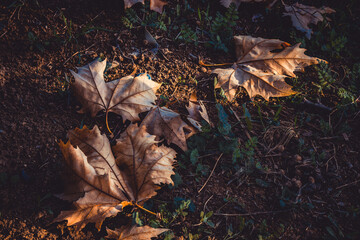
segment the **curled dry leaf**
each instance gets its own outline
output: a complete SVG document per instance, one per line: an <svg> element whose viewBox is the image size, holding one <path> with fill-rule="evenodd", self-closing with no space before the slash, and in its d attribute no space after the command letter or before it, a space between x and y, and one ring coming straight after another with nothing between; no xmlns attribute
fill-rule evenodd
<svg viewBox="0 0 360 240"><path fill-rule="evenodd" d="M163 8L167 3L163 1L159 0L150 0L150 9L157 12L161 14L163 10ZM125 8L129 8L136 3L140 3L144 4L144 0L124 0Z"/></svg>
<svg viewBox="0 0 360 240"><path fill-rule="evenodd" d="M186 139L195 134L196 130L194 127L189 125L185 122L183 120L179 114L165 107L156 107L150 111L142 122L140 126L146 126L147 130L149 133L157 136L157 140L160 140L162 137L166 139L168 144L173 143L180 147L182 150L187 151L187 146ZM188 119L193 125L197 123ZM199 125L195 126L199 129Z"/></svg>
<svg viewBox="0 0 360 240"><path fill-rule="evenodd" d="M93 118L99 111L112 112L122 116L124 121L127 119L131 121L136 121L140 120L138 114L142 112L150 110L154 106L153 102L155 101L156 97L155 93L160 86L161 85L151 80L150 76L146 74L142 74L136 77L128 76L109 82L105 82L103 74L106 66L106 60L101 62L98 59L82 67L78 68L78 73L71 71L75 79L73 86L74 91L77 98L82 105L81 113L89 112Z"/></svg>
<svg viewBox="0 0 360 240"><path fill-rule="evenodd" d="M326 14L334 13L336 11L328 7L326 7L316 8L312 6L302 5L304 4L294 3L296 4L288 5L284 4L285 10L285 11L282 16L290 16L294 27L300 31L306 33L306 37L309 39L311 38L312 30L309 26L309 24L313 24L315 25L319 22L325 21L323 15ZM326 19L329 20L331 19Z"/></svg>
<svg viewBox="0 0 360 240"><path fill-rule="evenodd" d="M156 237L160 234L164 232L168 231L168 229L160 228L154 228L147 226L139 227L127 225L126 226L122 226L121 228L113 230L106 228L108 235L105 237L108 238L120 240L151 240L151 238Z"/></svg>
<svg viewBox="0 0 360 240"><path fill-rule="evenodd" d="M69 173L66 178L68 183L64 193L59 197L66 200L74 201L75 210L64 211L53 221L58 221L67 220L69 225L75 226L77 230L81 230L87 223L94 222L97 229L100 230L103 221L108 217L114 216L119 212L127 205L141 205L148 199L155 195L160 183L172 184L171 175L175 173L172 171L174 160L176 154L174 150L163 146L159 147L156 144L155 137L147 133L145 127L140 128L135 125L131 125L121 136L114 147L112 153L109 141L106 136L101 134L97 126L91 130L85 127L82 130L77 128L68 132L69 140L65 145L61 140L59 144L67 166Z"/></svg>
<svg viewBox="0 0 360 240"><path fill-rule="evenodd" d="M317 64L323 60L313 57L306 56L304 53L306 49L300 48L300 42L292 47L287 43L277 39L270 39L256 38L249 36L235 36L235 40L237 60L231 68L225 69L216 69L212 72L218 74L218 79L217 88L222 88L225 92L226 97L231 101L234 97L238 86L244 87L252 99L258 94L267 100L271 97L278 97L287 96L295 93L285 81L285 77L295 77L294 71L303 71L305 67L313 64Z"/></svg>
<svg viewBox="0 0 360 240"><path fill-rule="evenodd" d="M209 119L209 117L206 109L202 101L198 101L197 98L196 92L194 91L191 95L189 101L189 105L185 107L188 110L190 118L191 118L199 122L203 119L211 125L212 125Z"/></svg>

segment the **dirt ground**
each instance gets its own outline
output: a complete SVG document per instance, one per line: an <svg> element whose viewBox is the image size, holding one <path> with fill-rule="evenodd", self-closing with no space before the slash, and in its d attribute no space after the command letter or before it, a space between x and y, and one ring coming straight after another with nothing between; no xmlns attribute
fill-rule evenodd
<svg viewBox="0 0 360 240"><path fill-rule="evenodd" d="M160 101L172 101L171 109L184 113L191 92L197 90L199 99L203 99L212 121L217 122L216 100L213 92L214 80L210 67L203 67L198 64L198 58L215 63L232 61L233 55L210 50L201 44L197 46L174 40L175 36L156 29L149 29L161 47L161 52L154 56L141 28L128 29L120 22L124 12L121 1L25 1L5 1L0 2L0 217L0 239L101 239L106 235L105 226L99 233L91 223L78 234L64 223L52 223L53 219L63 210L71 209L71 204L60 200L55 195L63 190L62 180L63 166L61 153L57 143L60 139L65 140L67 131L85 124L91 126L98 125L103 132L107 133L102 114L95 118L77 113L79 106L72 94L67 81L73 79L69 71L86 64L98 57L104 57L111 62L117 61L120 65L106 72L106 79L111 80L130 74L136 69L137 73L147 72L155 82L163 83L158 94ZM254 123L251 130L247 131L242 105L245 101L251 114L256 116L258 109L242 91L236 101L227 104L229 120L234 133L243 145L248 140L247 133L258 138L259 143L255 151L255 157L266 171L243 174L237 169L232 169L231 154L224 154L204 189L198 193L210 173L198 176L194 174L196 167L185 161L178 165L175 171L182 177L182 184L172 189L164 187L153 200L155 207L161 203L172 203L176 197L192 200L196 209L185 218L178 219L170 226L176 237L184 236L184 228L193 234L198 233L201 239L261 239L293 239L359 239L360 213L360 164L359 160L360 140L360 114L354 114L334 120L333 125L340 126L344 121L351 128L350 132L338 132L325 137L320 130L322 120L328 122L331 115L306 104L283 101L283 109L279 115L279 125L264 129L259 121ZM246 34L263 37L280 38L269 23L255 23L251 21L252 14L256 12L256 7L251 7L249 12L243 11L239 21L248 27L236 30L235 34ZM211 170L220 154L213 143L204 154L201 162ZM264 118L273 118L280 102L276 98L260 108ZM201 211L214 211L211 221L216 225L212 228L199 224ZM115 134L124 129L120 117L110 114L110 122ZM104 225L113 229L126 222L121 215L105 221ZM267 151L283 140L289 130L293 131L292 137L282 150ZM243 220L248 223L239 235L232 238L226 238L229 227L236 231ZM299 127L294 127L294 116L312 116ZM305 150L298 156L298 141L301 137ZM325 102L333 108L337 100L329 97ZM309 70L308 75L302 75L305 80L314 76L314 70ZM72 33L64 21L63 15L71 22ZM89 25L96 26L89 31L82 33ZM238 124L237 116L241 116L242 124ZM264 101L257 98L256 104ZM177 148L179 156L184 154Z"/></svg>

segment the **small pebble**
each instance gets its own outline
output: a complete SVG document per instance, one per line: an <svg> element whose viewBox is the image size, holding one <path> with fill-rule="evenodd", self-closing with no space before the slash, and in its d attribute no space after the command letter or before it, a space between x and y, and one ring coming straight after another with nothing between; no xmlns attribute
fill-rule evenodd
<svg viewBox="0 0 360 240"><path fill-rule="evenodd" d="M206 73L207 71L207 69L205 67L201 67L200 71L201 69L201 72Z"/></svg>
<svg viewBox="0 0 360 240"><path fill-rule="evenodd" d="M294 157L295 161L299 163L302 161L302 157L300 155L296 154Z"/></svg>
<svg viewBox="0 0 360 240"><path fill-rule="evenodd" d="M313 184L315 183L315 179L311 176L309 177L309 181L312 185Z"/></svg>
<svg viewBox="0 0 360 240"><path fill-rule="evenodd" d="M302 184L303 183L299 180L297 180L296 179L295 184L298 188L301 188Z"/></svg>
<svg viewBox="0 0 360 240"><path fill-rule="evenodd" d="M286 148L282 145L279 145L277 148L277 149L279 152L283 152L285 149Z"/></svg>

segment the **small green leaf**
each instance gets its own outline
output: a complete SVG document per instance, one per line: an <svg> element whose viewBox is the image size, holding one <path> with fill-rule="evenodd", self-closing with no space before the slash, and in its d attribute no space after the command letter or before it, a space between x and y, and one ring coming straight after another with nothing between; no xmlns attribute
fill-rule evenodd
<svg viewBox="0 0 360 240"><path fill-rule="evenodd" d="M255 182L256 180L256 184L262 187L266 187L265 188L269 187L269 183L264 181L260 179L256 179Z"/></svg>
<svg viewBox="0 0 360 240"><path fill-rule="evenodd" d="M176 171L174 176L173 174L171 177L174 183L174 184L172 187L170 184L170 188L175 188L182 184L183 182L182 178Z"/></svg>
<svg viewBox="0 0 360 240"><path fill-rule="evenodd" d="M199 154L197 149L195 149L191 151L190 158L191 163L194 165L196 164L198 160Z"/></svg>
<svg viewBox="0 0 360 240"><path fill-rule="evenodd" d="M134 212L133 215L133 221L139 226L143 226L143 221L140 219L139 212Z"/></svg>
<svg viewBox="0 0 360 240"><path fill-rule="evenodd" d="M215 226L213 222L211 221L206 221L206 224L211 227L214 228Z"/></svg>
<svg viewBox="0 0 360 240"><path fill-rule="evenodd" d="M175 239L175 236L173 232L169 231L164 234L166 234L164 238L164 240L170 240Z"/></svg>
<svg viewBox="0 0 360 240"><path fill-rule="evenodd" d="M326 229L327 231L333 238L338 239L335 233L331 227L327 226Z"/></svg>
<svg viewBox="0 0 360 240"><path fill-rule="evenodd" d="M205 217L208 219L213 215L213 211L209 211L211 212L206 213Z"/></svg>
<svg viewBox="0 0 360 240"><path fill-rule="evenodd" d="M225 111L221 104L216 104L216 107L218 111L218 116L219 120L218 125L218 131L222 134L227 136L228 135L231 133L231 126L228 121L228 116Z"/></svg>

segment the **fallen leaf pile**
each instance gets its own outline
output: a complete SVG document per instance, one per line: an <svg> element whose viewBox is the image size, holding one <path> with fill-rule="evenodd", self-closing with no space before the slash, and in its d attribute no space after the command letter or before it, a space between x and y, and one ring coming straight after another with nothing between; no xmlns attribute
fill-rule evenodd
<svg viewBox="0 0 360 240"><path fill-rule="evenodd" d="M89 223L94 223L99 231L105 218L117 216L127 205L157 215L144 207L145 202L156 195L161 184L173 184L171 177L174 173L173 168L177 151L161 143L174 144L184 151L187 150L187 139L201 129L200 121L204 120L212 126L206 109L201 100L197 99L195 91L191 94L187 108L189 115L182 115L166 107L156 106L156 93L161 85L150 78L149 74L132 75L106 82L104 76L106 61L96 60L78 69L77 73L71 70L75 79L71 86L76 97L82 106L80 113L87 113L94 117L100 112L105 112L107 130L111 133L108 121L108 113L112 112L122 117L122 124L127 120L132 122L112 146L106 135L101 133L96 124L91 130L85 126L81 129L77 128L68 132L69 141L59 143L67 170L65 178L66 188L63 194L59 195L61 199L73 202L73 209L61 212L54 222L67 220L67 225L75 227L78 232ZM234 100L238 86L244 87L252 99L259 94L264 98L288 96L295 93L285 81L285 77L295 77L295 71L303 71L306 66L319 63L321 59L304 55L306 49L300 48L300 44L291 45L278 39L255 38L250 36L235 36L236 61L231 68L224 69L218 68L212 72L218 74L217 88L222 88L229 101ZM130 224L114 230L107 229L108 238L145 240L157 236L168 229L155 229L148 226L137 227ZM151 0L151 9L161 12L164 2L157 0ZM129 7L138 2L144 3L144 0L125 0L125 7ZM225 7L231 3L250 2L246 0L230 1L221 0ZM141 122L139 114L144 112L149 112ZM295 5L300 9L304 5Z"/></svg>
<svg viewBox="0 0 360 240"><path fill-rule="evenodd" d="M157 145L164 138L168 144L172 143L178 145L182 150L187 150L186 139L201 129L199 121L192 119L192 115L200 114L197 108L192 109L190 116L183 116L165 107L159 107L154 105L156 98L155 93L161 85L151 80L149 75L128 76L108 82L104 81L104 73L106 66L106 61L95 60L89 64L79 68L77 73L71 71L75 79L71 86L82 107L79 113L88 113L94 118L100 111L113 112L122 116L123 121L128 120L135 122L140 120L139 113L149 111L140 126L132 124L123 132L112 148L106 135L102 134L96 125L92 130L85 127L68 131L69 140L66 144L60 141L59 145L63 154L68 174L65 178L66 186L65 192L58 196L62 199L73 202L74 208L68 211L64 211L53 221L60 221L67 220L67 225L73 226L79 231L89 223L94 223L99 231L105 218L114 216L121 212L125 206L133 206L151 212L142 207L145 201L156 195L160 184L173 184L172 177L176 153L172 148ZM166 229L154 229L148 226L140 227L133 227L128 225L114 231L108 229L109 237L114 235L118 239L148 239L168 230ZM208 119L205 107L201 113L203 117Z"/></svg>
<svg viewBox="0 0 360 240"><path fill-rule="evenodd" d="M303 71L305 67L313 64L317 64L323 60L313 57L306 56L304 53L306 49L301 48L299 43L293 46L287 43L277 39L270 39L256 38L249 36L234 36L237 60L231 68L223 69L217 68L212 72L218 74L218 82L216 86L223 89L227 98L231 101L235 96L238 86L244 87L252 99L258 94L267 100L271 97L279 97L288 96L295 93L285 81L285 77L295 77L294 71Z"/></svg>

